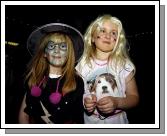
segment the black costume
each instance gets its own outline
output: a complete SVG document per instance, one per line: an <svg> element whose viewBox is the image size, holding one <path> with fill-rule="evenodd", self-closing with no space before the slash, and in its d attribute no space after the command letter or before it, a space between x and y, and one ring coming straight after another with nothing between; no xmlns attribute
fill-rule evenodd
<svg viewBox="0 0 167 136"><path fill-rule="evenodd" d="M35 120L35 123L46 123L65 124L69 124L73 123L78 124L82 124L83 122L83 111L84 113L83 102L84 84L82 78L77 75L75 75L76 85L76 90L70 92L64 95L59 103L55 105L50 102L49 99L50 94L56 90L56 84L60 77L58 78L48 78L47 81L46 87L43 89L41 94L39 97L35 97L31 95L30 90L27 91L26 98L26 107L24 110L27 114ZM63 85L65 80L64 77L60 80L59 91L61 94L61 89ZM48 121L43 121L46 119Z"/></svg>

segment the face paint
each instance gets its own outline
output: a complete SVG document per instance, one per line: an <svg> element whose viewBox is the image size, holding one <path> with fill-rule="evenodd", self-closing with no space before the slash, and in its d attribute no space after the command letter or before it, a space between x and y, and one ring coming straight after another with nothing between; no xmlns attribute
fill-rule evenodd
<svg viewBox="0 0 167 136"><path fill-rule="evenodd" d="M45 53L50 64L54 66L60 67L64 65L67 59L68 46L67 45L65 42L56 43L52 41L49 41L45 49Z"/></svg>
<svg viewBox="0 0 167 136"><path fill-rule="evenodd" d="M106 20L108 21L103 22L103 24L98 26L93 36L92 41L96 45L96 49L103 52L111 52L114 48L116 44L116 42L118 38L118 26L110 21L111 20Z"/></svg>
<svg viewBox="0 0 167 136"><path fill-rule="evenodd" d="M102 38L106 36L112 37L114 41L116 41L118 34L118 33L116 30L112 30L108 32L105 28L101 27L100 28L99 32L97 36L98 38Z"/></svg>

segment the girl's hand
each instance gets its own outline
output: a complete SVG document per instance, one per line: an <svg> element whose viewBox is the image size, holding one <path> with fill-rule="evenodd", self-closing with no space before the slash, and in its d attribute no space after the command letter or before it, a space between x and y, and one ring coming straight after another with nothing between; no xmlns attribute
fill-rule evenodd
<svg viewBox="0 0 167 136"><path fill-rule="evenodd" d="M84 104L86 109L89 113L93 112L96 106L97 99L95 95L91 94L91 97L85 97L84 100Z"/></svg>
<svg viewBox="0 0 167 136"><path fill-rule="evenodd" d="M114 112L114 111L117 107L118 104L116 99L115 98L111 96L106 96L108 97L104 97L100 99L97 103L97 106L100 111L105 114L108 114Z"/></svg>

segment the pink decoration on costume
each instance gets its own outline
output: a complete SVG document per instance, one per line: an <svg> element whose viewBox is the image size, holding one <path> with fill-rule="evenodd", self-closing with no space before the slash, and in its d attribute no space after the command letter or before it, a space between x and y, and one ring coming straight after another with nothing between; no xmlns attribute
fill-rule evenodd
<svg viewBox="0 0 167 136"><path fill-rule="evenodd" d="M39 97L41 94L41 89L37 86L33 86L31 89L31 95L35 97Z"/></svg>
<svg viewBox="0 0 167 136"><path fill-rule="evenodd" d="M62 95L57 91L53 93L52 93L49 98L51 103L56 104L60 102Z"/></svg>

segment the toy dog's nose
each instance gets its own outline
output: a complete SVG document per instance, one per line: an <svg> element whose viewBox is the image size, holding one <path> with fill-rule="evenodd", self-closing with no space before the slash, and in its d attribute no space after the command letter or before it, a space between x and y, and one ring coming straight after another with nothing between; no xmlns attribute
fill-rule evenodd
<svg viewBox="0 0 167 136"><path fill-rule="evenodd" d="M107 86L102 86L102 90L103 88L102 94L110 93L109 92L107 88Z"/></svg>
<svg viewBox="0 0 167 136"><path fill-rule="evenodd" d="M105 90L107 89L107 86L102 86L102 89Z"/></svg>

